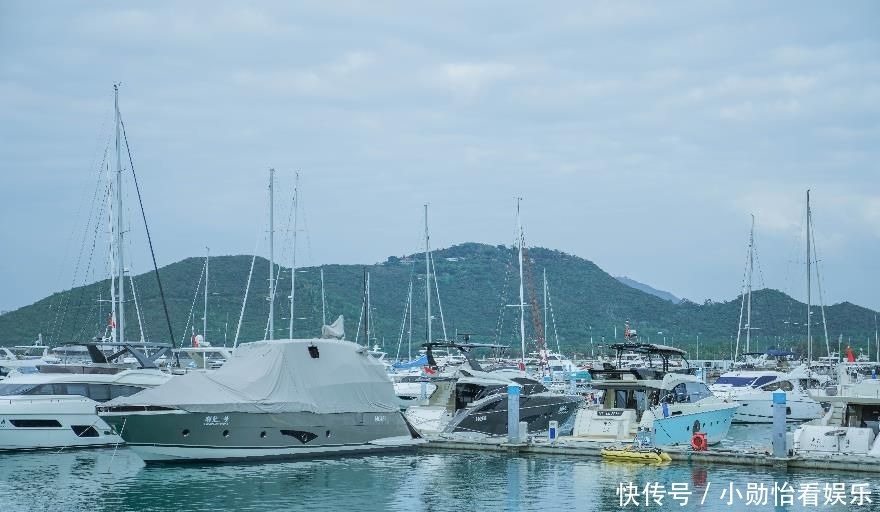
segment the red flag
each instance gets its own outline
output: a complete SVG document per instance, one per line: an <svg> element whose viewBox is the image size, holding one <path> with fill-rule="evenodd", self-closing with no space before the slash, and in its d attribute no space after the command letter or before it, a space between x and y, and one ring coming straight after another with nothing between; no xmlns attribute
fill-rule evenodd
<svg viewBox="0 0 880 512"><path fill-rule="evenodd" d="M109 313L108 316L108 323L111 328L115 329L116 327L116 323L112 313Z"/></svg>
<svg viewBox="0 0 880 512"><path fill-rule="evenodd" d="M847 361L850 362L855 362L855 357L852 351L851 347L848 346L847 349Z"/></svg>
<svg viewBox="0 0 880 512"><path fill-rule="evenodd" d="M430 374L436 374L436 371L431 368L427 366L424 368L425 373Z"/></svg>

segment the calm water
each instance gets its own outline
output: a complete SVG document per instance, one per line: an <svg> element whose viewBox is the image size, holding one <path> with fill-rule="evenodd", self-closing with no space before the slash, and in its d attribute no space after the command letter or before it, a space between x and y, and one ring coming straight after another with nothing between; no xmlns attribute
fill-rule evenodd
<svg viewBox="0 0 880 512"><path fill-rule="evenodd" d="M596 459L565 456L513 456L467 452L418 452L409 454L261 464L146 467L131 451L120 447L114 458L112 449L51 452L0 453L0 511L38 510L93 511L154 510L158 511L289 510L490 511L494 510L597 511L620 510L619 482L633 482L639 489L655 481L669 491L673 483L686 485L692 493L685 507L665 495L660 506L644 507L642 495L638 507L628 506L621 510L680 510L735 511L752 510L799 511L803 510L880 511L880 487L873 486L873 475L781 472L763 469L675 464L657 467L603 462ZM774 482L791 484L794 491L811 482L819 483L818 506L802 506L795 493L794 506L774 507L772 492L766 506L745 505L748 483L762 483L772 490ZM825 483L847 483L847 500L853 483L870 483L872 505L823 506ZM720 494L732 484L743 496L731 505ZM736 432L750 438L753 429ZM708 485L704 506L698 504Z"/></svg>

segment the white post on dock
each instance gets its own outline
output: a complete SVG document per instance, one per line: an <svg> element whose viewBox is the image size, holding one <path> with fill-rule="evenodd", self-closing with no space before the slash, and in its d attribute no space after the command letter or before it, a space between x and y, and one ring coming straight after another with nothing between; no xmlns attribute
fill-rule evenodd
<svg viewBox="0 0 880 512"><path fill-rule="evenodd" d="M787 408L785 392L778 390L773 393L773 422L772 445L774 458L785 458L787 454L786 427Z"/></svg>
<svg viewBox="0 0 880 512"><path fill-rule="evenodd" d="M508 402L508 443L516 444L520 442L520 435L519 431L520 421L520 404L521 386L512 384L507 386Z"/></svg>
<svg viewBox="0 0 880 512"><path fill-rule="evenodd" d="M569 373L569 393L571 394L575 394L576 392L576 372L572 371L570 372Z"/></svg>

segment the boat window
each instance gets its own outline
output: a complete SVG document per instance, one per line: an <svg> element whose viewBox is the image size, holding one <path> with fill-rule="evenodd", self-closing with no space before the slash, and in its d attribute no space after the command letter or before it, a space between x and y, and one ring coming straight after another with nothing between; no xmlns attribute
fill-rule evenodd
<svg viewBox="0 0 880 512"><path fill-rule="evenodd" d="M59 393L57 394L74 395L78 395L86 397L88 396L88 385L84 383L66 383L66 389L64 393ZM58 388L59 384L56 384L56 388ZM60 389L56 389L56 391L60 391Z"/></svg>
<svg viewBox="0 0 880 512"><path fill-rule="evenodd" d="M34 384L0 384L0 396L10 396L26 394L37 385Z"/></svg>
<svg viewBox="0 0 880 512"><path fill-rule="evenodd" d="M704 384L700 382L686 382L685 385L685 389L689 402L696 402L712 395L708 387Z"/></svg>
<svg viewBox="0 0 880 512"><path fill-rule="evenodd" d="M628 394L626 390L616 390L614 395L615 397L615 401L614 408L627 408L628 402L627 397L627 393Z"/></svg>
<svg viewBox="0 0 880 512"><path fill-rule="evenodd" d="M762 376L757 379L751 386L756 388L773 381L778 377L770 375L765 375L767 376Z"/></svg>
<svg viewBox="0 0 880 512"><path fill-rule="evenodd" d="M130 396L143 390L143 388L135 386L119 385L110 385L110 391L111 399L113 398Z"/></svg>
<svg viewBox="0 0 880 512"><path fill-rule="evenodd" d="M784 380L765 385L760 389L767 391L775 391L779 390L784 391L793 391L793 385L790 381Z"/></svg>
<svg viewBox="0 0 880 512"><path fill-rule="evenodd" d="M110 400L110 386L106 384L88 384L89 392L89 397L93 400L100 402L102 402Z"/></svg>
<svg viewBox="0 0 880 512"><path fill-rule="evenodd" d="M755 379L752 377L742 377L720 376L715 382L715 384L724 384L729 385L733 387L743 387L750 386Z"/></svg>
<svg viewBox="0 0 880 512"><path fill-rule="evenodd" d="M9 421L14 427L21 428L57 428L62 426L59 421L53 419L49 420L37 419L14 419Z"/></svg>

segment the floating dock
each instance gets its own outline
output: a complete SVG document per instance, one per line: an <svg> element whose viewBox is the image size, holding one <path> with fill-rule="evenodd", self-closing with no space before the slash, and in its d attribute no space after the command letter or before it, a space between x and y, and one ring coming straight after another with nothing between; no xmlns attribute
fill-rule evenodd
<svg viewBox="0 0 880 512"><path fill-rule="evenodd" d="M679 463L691 463L764 467L774 467L784 469L819 469L865 473L880 473L880 465L877 458L871 457L833 454L826 457L794 457L774 458L771 452L751 452L739 450L711 449L703 452L679 447L664 447L663 451L670 455L672 464ZM495 452L515 454L545 454L601 458L601 449L614 444L582 440L570 437L561 437L553 442L543 439L532 439L523 443L511 443L505 438L470 438L458 437L454 436L429 436L421 449L426 450L449 450Z"/></svg>

